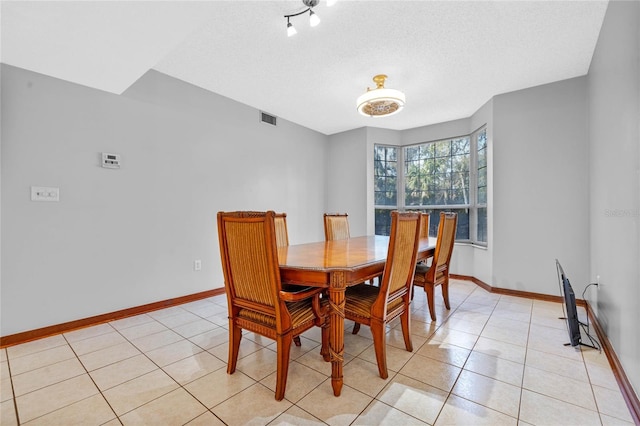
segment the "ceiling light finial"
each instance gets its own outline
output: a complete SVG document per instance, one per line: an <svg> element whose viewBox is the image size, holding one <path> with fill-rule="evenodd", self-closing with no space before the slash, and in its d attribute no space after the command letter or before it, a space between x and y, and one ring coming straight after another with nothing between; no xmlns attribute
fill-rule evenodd
<svg viewBox="0 0 640 426"><path fill-rule="evenodd" d="M373 80L376 84L376 88L372 89L368 88L366 92L357 98L357 110L363 115L371 117L376 117L389 116L399 112L403 109L406 100L404 93L398 90L385 88L384 85L387 75L380 74L373 77Z"/></svg>

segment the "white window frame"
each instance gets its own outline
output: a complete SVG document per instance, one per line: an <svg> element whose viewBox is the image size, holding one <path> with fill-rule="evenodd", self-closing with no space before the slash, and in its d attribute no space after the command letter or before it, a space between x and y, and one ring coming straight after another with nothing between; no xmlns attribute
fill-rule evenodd
<svg viewBox="0 0 640 426"><path fill-rule="evenodd" d="M487 242L483 241L478 241L478 208L488 208L487 203L478 203L478 156L477 143L479 134L483 131L487 131L485 124L473 132L469 134L450 137L403 146L399 146L387 144L375 144L374 147L381 146L395 148L397 161L396 190L397 195L395 206L385 205L374 205L374 210L398 210L402 211L409 210L450 210L467 209L469 212L469 239L456 239L456 243L466 243L483 247L487 247ZM469 166L469 204L444 205L431 205L405 206L405 150L409 148L444 141L452 140L460 138L469 138L469 153L470 157Z"/></svg>
<svg viewBox="0 0 640 426"><path fill-rule="evenodd" d="M472 157L473 167L472 171L474 175L474 184L473 188L474 196L474 204L473 208L474 210L473 219L474 223L472 224L470 217L470 233L473 228L473 238L471 238L472 244L487 247L487 241L479 241L477 232L478 230L478 208L484 208L488 209L487 201L480 203L478 199L478 149L477 144L480 133L484 131L486 136L486 125L484 125L471 134L472 140L472 147L474 151L474 155ZM488 139L485 148L485 158L488 154ZM488 163L486 167L487 175L485 178L485 183L488 178ZM487 185L487 191L488 189L488 183Z"/></svg>

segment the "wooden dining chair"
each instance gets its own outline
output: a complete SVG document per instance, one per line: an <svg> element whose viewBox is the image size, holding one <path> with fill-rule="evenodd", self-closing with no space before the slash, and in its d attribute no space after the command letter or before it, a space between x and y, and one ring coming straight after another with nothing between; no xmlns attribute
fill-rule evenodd
<svg viewBox="0 0 640 426"><path fill-rule="evenodd" d="M227 372L232 375L235 371L243 329L277 341L277 373L275 399L282 400L285 394L291 343L294 337L315 326L322 327L323 353L328 341L328 331L324 326L325 316L320 305L320 294L323 288L312 288L300 287L298 291L284 291L280 278L276 239L275 214L272 210L267 212L218 212L217 219L220 249L229 313L229 347Z"/></svg>
<svg viewBox="0 0 640 426"><path fill-rule="evenodd" d="M324 219L325 241L341 240L350 238L348 215L347 213L324 213ZM369 280L369 285L374 285L375 279L380 277L374 277ZM354 327L353 334L357 334L359 327Z"/></svg>
<svg viewBox="0 0 640 426"><path fill-rule="evenodd" d="M436 321L435 305L434 300L434 291L436 286L440 285L442 289L443 298L446 309L450 309L448 289L449 281L449 267L455 240L457 224L457 213L449 212L441 212L437 238L434 256L431 261L431 265L421 264L417 264L413 283L414 286L423 287L426 293L429 310L432 321Z"/></svg>
<svg viewBox="0 0 640 426"><path fill-rule="evenodd" d="M286 218L286 213L276 213L274 219L276 235L276 241L277 247L284 247L289 245L288 232Z"/></svg>
<svg viewBox="0 0 640 426"><path fill-rule="evenodd" d="M350 238L349 226L348 219L348 214L332 213L333 214L325 213L324 216L324 220L325 240L328 241L344 239Z"/></svg>
<svg viewBox="0 0 640 426"><path fill-rule="evenodd" d="M287 223L286 220L286 213L276 213L274 219L276 238L276 244L278 248L283 247L287 247L289 244ZM301 347L301 340L299 336L294 336L293 341L296 346ZM290 288L295 288L296 286L285 285L283 288L286 292Z"/></svg>
<svg viewBox="0 0 640 426"><path fill-rule="evenodd" d="M379 286L360 285L347 288L345 294L345 318L352 320L359 324L369 325L373 338L376 357L380 376L385 379L389 376L386 364L386 324L400 315L402 329L406 350L411 352L413 350L410 333L410 315L411 289L419 244L420 220L420 213L416 212L401 213L394 210L391 214L391 231L386 262L381 281Z"/></svg>
<svg viewBox="0 0 640 426"><path fill-rule="evenodd" d="M429 232L430 220L429 222L430 214L428 213L422 213L421 216L420 234L420 238L428 238L429 236Z"/></svg>
<svg viewBox="0 0 640 426"><path fill-rule="evenodd" d="M420 237L421 238L429 238L429 232L430 220L429 222L430 214L428 213L421 213ZM420 264L426 264L427 260L422 260L417 263ZM413 292L412 295L413 297Z"/></svg>

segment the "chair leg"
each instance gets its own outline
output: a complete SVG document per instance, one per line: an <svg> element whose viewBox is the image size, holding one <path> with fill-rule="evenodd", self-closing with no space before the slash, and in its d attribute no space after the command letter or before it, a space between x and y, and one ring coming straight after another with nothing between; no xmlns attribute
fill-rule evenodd
<svg viewBox="0 0 640 426"><path fill-rule="evenodd" d="M424 288L426 293L429 310L432 321L436 321L435 307L434 300L434 286L430 284L426 283L425 284Z"/></svg>
<svg viewBox="0 0 640 426"><path fill-rule="evenodd" d="M446 309L450 310L449 295L449 290L448 286L449 282L448 273L447 274L444 281L441 285L442 289L443 298Z"/></svg>
<svg viewBox="0 0 640 426"><path fill-rule="evenodd" d="M321 354L325 362L331 361L330 357L329 346L329 321L328 317L325 317L325 321L321 328L321 339L322 341L320 354Z"/></svg>
<svg viewBox="0 0 640 426"><path fill-rule="evenodd" d="M401 322L401 326L406 349L407 351L412 352L413 348L411 339L410 326L411 322L410 317L410 312L408 309L400 316Z"/></svg>
<svg viewBox="0 0 640 426"><path fill-rule="evenodd" d="M288 372L291 343L293 339L291 333L288 333L277 337L277 375L276 384L275 399L279 401L284 398Z"/></svg>
<svg viewBox="0 0 640 426"><path fill-rule="evenodd" d="M386 344L385 323L383 322L372 320L370 325L372 336L373 336L374 346L380 377L384 379L388 379L388 372L386 362Z"/></svg>
<svg viewBox="0 0 640 426"><path fill-rule="evenodd" d="M242 329L234 324L230 320L229 333L229 346L227 374L233 374L236 368L240 344L242 336Z"/></svg>
<svg viewBox="0 0 640 426"><path fill-rule="evenodd" d="M301 343L300 336L295 336L293 337L293 341L295 345L295 346L300 347L301 345Z"/></svg>
<svg viewBox="0 0 640 426"><path fill-rule="evenodd" d="M352 332L352 334L356 335L359 332L360 328L360 323L355 322L354 325Z"/></svg>

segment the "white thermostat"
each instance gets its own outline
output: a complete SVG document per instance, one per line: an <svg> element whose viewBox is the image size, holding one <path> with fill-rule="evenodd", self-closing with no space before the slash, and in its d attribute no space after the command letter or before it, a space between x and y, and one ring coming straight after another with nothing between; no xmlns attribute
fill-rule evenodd
<svg viewBox="0 0 640 426"><path fill-rule="evenodd" d="M119 169L121 166L121 155L119 154L105 153L103 151L102 156L102 167L105 168Z"/></svg>

